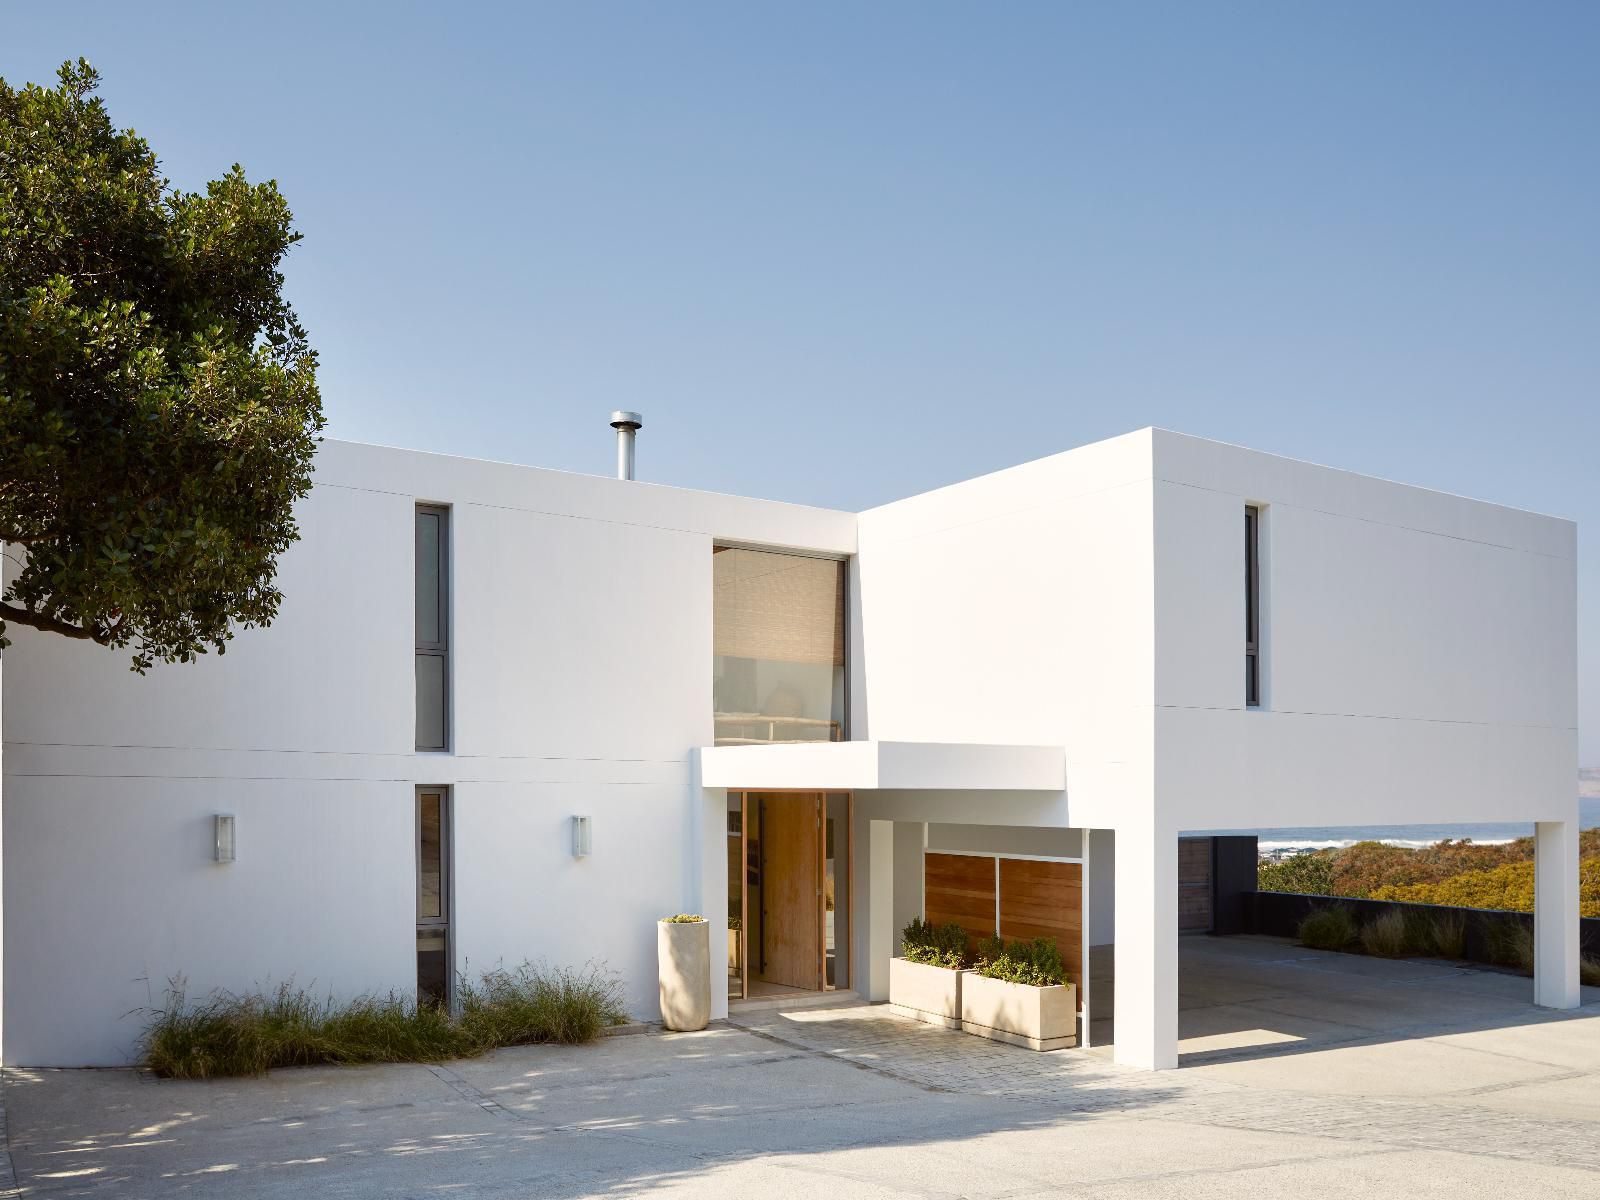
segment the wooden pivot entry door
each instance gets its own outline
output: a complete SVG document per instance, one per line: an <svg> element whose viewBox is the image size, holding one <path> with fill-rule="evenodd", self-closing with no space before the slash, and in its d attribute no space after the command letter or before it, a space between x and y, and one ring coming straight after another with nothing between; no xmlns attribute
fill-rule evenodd
<svg viewBox="0 0 1600 1200"><path fill-rule="evenodd" d="M806 989L822 989L822 927L820 897L822 888L821 795L793 795L764 798L761 802L762 896L763 979L771 983Z"/></svg>

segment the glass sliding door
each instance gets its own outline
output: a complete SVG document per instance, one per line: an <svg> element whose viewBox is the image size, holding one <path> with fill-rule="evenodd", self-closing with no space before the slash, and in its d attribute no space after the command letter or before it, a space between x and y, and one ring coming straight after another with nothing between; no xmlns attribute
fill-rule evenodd
<svg viewBox="0 0 1600 1200"><path fill-rule="evenodd" d="M850 988L850 879L852 815L852 796L848 793L830 793L825 796L823 809L824 873L823 903L824 951L825 955L824 988L830 990Z"/></svg>
<svg viewBox="0 0 1600 1200"><path fill-rule="evenodd" d="M727 798L728 931L727 960L728 995L730 1000L744 999L746 986L745 957L746 901L746 868L745 802L744 793L732 792Z"/></svg>

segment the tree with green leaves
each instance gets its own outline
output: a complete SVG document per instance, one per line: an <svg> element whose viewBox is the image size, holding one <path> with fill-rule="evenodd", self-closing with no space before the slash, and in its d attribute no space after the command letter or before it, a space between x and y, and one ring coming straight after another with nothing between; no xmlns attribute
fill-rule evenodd
<svg viewBox="0 0 1600 1200"><path fill-rule="evenodd" d="M281 259L300 237L275 182L250 184L238 164L199 195L173 189L145 139L113 125L96 91L100 76L82 59L61 66L58 87L0 85L0 540L10 561L0 599L0 648L12 624L131 650L135 671L225 648L235 628L270 624L283 598L275 585L276 558L298 537L293 505L307 493L322 417L314 350L282 291Z"/></svg>

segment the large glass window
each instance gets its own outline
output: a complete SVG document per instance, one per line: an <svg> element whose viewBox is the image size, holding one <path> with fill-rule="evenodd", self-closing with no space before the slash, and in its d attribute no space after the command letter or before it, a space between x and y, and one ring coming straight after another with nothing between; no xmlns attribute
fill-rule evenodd
<svg viewBox="0 0 1600 1200"><path fill-rule="evenodd" d="M715 738L718 745L845 739L845 563L836 560L718 546L714 551L714 684Z"/></svg>

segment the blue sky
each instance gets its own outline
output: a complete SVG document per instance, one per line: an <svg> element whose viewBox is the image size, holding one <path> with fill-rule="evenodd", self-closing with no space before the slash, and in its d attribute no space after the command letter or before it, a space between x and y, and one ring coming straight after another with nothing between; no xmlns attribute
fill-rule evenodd
<svg viewBox="0 0 1600 1200"><path fill-rule="evenodd" d="M856 509L1150 423L1600 524L1600 6L1592 3L811 5L16 3L0 5L0 76L46 80L64 57L90 57L116 120L150 137L176 184L193 189L240 160L253 178L277 178L306 236L288 268L288 289L319 346L331 435L597 472L610 470L609 409L642 409L642 478ZM1580 567L1584 762L1600 761L1600 556L1586 531Z"/></svg>

